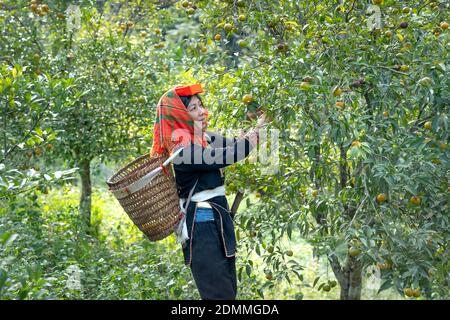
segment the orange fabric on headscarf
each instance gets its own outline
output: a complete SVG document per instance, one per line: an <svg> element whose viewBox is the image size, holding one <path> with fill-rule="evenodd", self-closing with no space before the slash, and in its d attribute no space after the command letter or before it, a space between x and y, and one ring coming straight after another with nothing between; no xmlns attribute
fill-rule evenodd
<svg viewBox="0 0 450 320"><path fill-rule="evenodd" d="M153 144L151 152L151 156L170 155L176 146L186 146L193 143L207 147L207 142L204 133L201 129L194 129L194 122L189 115L186 107L178 95L176 91L185 87L176 86L165 93L159 100L156 110L156 117L154 127ZM206 118L208 114L205 108ZM178 92L184 92L183 89ZM199 89L196 85L195 89Z"/></svg>

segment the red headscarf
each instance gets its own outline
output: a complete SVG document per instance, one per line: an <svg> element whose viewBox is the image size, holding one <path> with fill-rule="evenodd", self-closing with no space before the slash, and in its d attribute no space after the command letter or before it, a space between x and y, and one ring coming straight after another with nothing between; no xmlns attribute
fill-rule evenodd
<svg viewBox="0 0 450 320"><path fill-rule="evenodd" d="M204 133L201 129L194 129L194 122L189 115L186 107L178 95L192 95L203 91L200 84L193 85L184 87L180 86L176 86L165 93L159 100L156 110L156 117L154 127L153 144L150 156L169 155L176 146L185 146L194 143L207 147L207 142ZM205 109L207 117L207 111Z"/></svg>

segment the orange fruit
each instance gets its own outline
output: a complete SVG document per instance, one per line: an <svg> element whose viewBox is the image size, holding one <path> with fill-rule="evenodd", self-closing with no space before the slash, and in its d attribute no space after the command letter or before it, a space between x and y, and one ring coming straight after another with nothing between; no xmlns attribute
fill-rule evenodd
<svg viewBox="0 0 450 320"><path fill-rule="evenodd" d="M421 201L421 198L417 196L414 196L410 198L410 203L414 205L420 205Z"/></svg>
<svg viewBox="0 0 450 320"><path fill-rule="evenodd" d="M404 294L409 297L412 297L413 295L413 290L410 288L405 288L404 290Z"/></svg>
<svg viewBox="0 0 450 320"><path fill-rule="evenodd" d="M340 108L344 108L344 101L337 101L336 103L336 107Z"/></svg>
<svg viewBox="0 0 450 320"><path fill-rule="evenodd" d="M214 40L219 41L222 39L221 35L220 34L216 34L214 37Z"/></svg>
<svg viewBox="0 0 450 320"><path fill-rule="evenodd" d="M354 140L351 145L351 147L360 147L361 145L361 144L358 140Z"/></svg>
<svg viewBox="0 0 450 320"><path fill-rule="evenodd" d="M383 193L379 194L378 194L376 198L376 199L378 203L382 203L385 202L387 198L385 194Z"/></svg>
<svg viewBox="0 0 450 320"><path fill-rule="evenodd" d="M440 25L441 29L446 30L448 29L449 25L447 22L441 22Z"/></svg>
<svg viewBox="0 0 450 320"><path fill-rule="evenodd" d="M253 97L251 95L247 94L243 96L242 100L245 104L249 104L253 101Z"/></svg>

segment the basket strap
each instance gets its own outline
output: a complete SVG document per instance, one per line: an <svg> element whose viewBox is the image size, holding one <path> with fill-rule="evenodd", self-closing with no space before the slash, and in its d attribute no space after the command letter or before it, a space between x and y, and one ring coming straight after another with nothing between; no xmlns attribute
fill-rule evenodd
<svg viewBox="0 0 450 320"><path fill-rule="evenodd" d="M199 180L198 178L197 180L190 192L185 206L183 207L182 208L183 213L186 213L187 209L189 205L194 191L197 184Z"/></svg>
<svg viewBox="0 0 450 320"><path fill-rule="evenodd" d="M145 186L151 182L154 178L160 174L163 170L162 166L166 166L181 152L182 148L177 149L179 150L174 151L172 155L160 166L156 168L142 177L138 180L126 187L113 191L112 192L117 199L121 199L140 190Z"/></svg>
<svg viewBox="0 0 450 320"><path fill-rule="evenodd" d="M192 196L199 179L197 179L197 180L190 192L188 197L186 206L182 206L184 205L183 200L184 199L180 198L180 206L182 214L182 217L180 221L175 230L176 236L176 242L184 244L185 241L189 239L187 230L186 217L187 210Z"/></svg>

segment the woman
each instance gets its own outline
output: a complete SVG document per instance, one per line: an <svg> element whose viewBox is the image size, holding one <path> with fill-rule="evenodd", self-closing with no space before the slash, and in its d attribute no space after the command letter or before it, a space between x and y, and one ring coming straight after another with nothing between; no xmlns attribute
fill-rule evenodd
<svg viewBox="0 0 450 320"><path fill-rule="evenodd" d="M183 87L174 87L164 94L157 106L157 120L155 124L152 155L170 154L175 150L180 151L173 161L177 188L185 218L180 224L176 240L182 243L185 264L190 266L193 276L202 299L236 299L237 285L235 261L236 243L233 220L225 194L223 168L245 158L257 144L259 128L265 123L265 116L261 116L255 129L237 139L227 139L219 134L207 131L207 113L198 94L204 92L200 84ZM185 234L183 238L182 228Z"/></svg>

